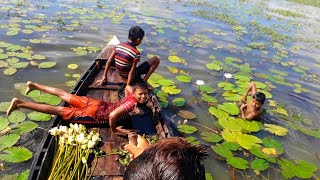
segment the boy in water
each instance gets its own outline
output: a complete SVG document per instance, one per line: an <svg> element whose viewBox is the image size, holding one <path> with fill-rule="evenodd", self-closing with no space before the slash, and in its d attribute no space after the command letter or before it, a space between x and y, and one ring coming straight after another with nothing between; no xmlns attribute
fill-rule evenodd
<svg viewBox="0 0 320 180"><path fill-rule="evenodd" d="M250 120L260 117L262 115L263 111L262 107L266 98L265 94L260 92L257 92L256 85L253 81L249 86L241 99L240 113L241 118L242 118ZM252 97L251 101L247 102L247 97L249 93L250 91L252 95Z"/></svg>
<svg viewBox="0 0 320 180"><path fill-rule="evenodd" d="M97 82L98 85L102 85L107 82L107 74L111 64L115 63L117 73L122 77L122 79L127 85L125 93L126 93L126 97L131 88L131 85L134 79L140 79L141 75L145 74L143 81L147 82L147 81L151 74L155 71L158 66L160 62L159 58L155 56L148 60L144 62L137 67L137 64L140 60L140 53L137 49L136 46L140 45L143 39L145 33L143 29L138 26L134 26L129 30L128 39L127 43L121 43L116 46L114 50L109 57L104 70L103 78Z"/></svg>
<svg viewBox="0 0 320 180"><path fill-rule="evenodd" d="M66 92L60 89L52 87L46 86L28 81L27 84L26 94L35 89L43 91L47 93L52 94L57 96L63 101L67 102L72 107L55 106L30 102L26 102L15 98L12 99L11 104L7 111L7 115L10 115L12 111L18 108L24 108L45 113L62 116L63 120L68 120L74 123L91 124L98 124L109 123L110 126L113 133L122 135L131 132L128 130L123 129L120 127L116 128L116 122L119 117L124 114L133 111L138 103L145 103L148 99L148 95L147 84L144 82L136 82L133 86L133 90L128 96L124 98L120 101L115 103L110 103L98 100L93 99L83 96L77 96Z"/></svg>

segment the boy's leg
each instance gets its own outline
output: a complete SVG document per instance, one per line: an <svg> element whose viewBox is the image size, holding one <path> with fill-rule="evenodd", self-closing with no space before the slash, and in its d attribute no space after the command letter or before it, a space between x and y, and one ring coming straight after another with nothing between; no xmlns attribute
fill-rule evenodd
<svg viewBox="0 0 320 180"><path fill-rule="evenodd" d="M63 90L56 88L48 86L43 85L29 81L27 83L26 95L27 94L33 90L37 89L50 94L58 96L63 101L70 103L71 95L71 94L66 92Z"/></svg>
<svg viewBox="0 0 320 180"><path fill-rule="evenodd" d="M40 112L55 115L62 115L63 109L63 107L59 106L53 106L44 104L40 104L31 102L27 102L17 99L18 98L13 98L9 107L7 111L7 115L10 115L12 111L13 111L19 108L24 108Z"/></svg>
<svg viewBox="0 0 320 180"><path fill-rule="evenodd" d="M158 66L160 62L160 59L156 56L153 57L147 61L143 63L139 66L137 68L137 76L141 77L140 76L140 75L145 74L144 78L143 79L146 83L147 81L151 75L156 69Z"/></svg>

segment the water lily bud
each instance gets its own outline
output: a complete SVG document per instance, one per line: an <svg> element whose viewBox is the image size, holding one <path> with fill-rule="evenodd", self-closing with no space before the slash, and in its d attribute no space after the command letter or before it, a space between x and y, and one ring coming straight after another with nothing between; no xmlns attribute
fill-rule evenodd
<svg viewBox="0 0 320 180"><path fill-rule="evenodd" d="M81 148L85 150L88 149L88 145L87 144L83 144L82 146L81 144Z"/></svg>
<svg viewBox="0 0 320 180"><path fill-rule="evenodd" d="M58 135L58 129L59 128L55 127L51 129L50 128L49 132L51 135L56 136Z"/></svg>
<svg viewBox="0 0 320 180"><path fill-rule="evenodd" d="M189 122L188 121L186 118L183 122L184 126L185 125Z"/></svg>
<svg viewBox="0 0 320 180"><path fill-rule="evenodd" d="M68 133L68 127L64 126L59 126L59 129L62 134L64 134Z"/></svg>
<svg viewBox="0 0 320 180"><path fill-rule="evenodd" d="M97 142L101 141L101 137L100 139L99 134L94 134L96 135L93 135L91 140L94 142L99 143Z"/></svg>
<svg viewBox="0 0 320 180"><path fill-rule="evenodd" d="M83 158L81 159L83 164L86 164L87 163L87 159L85 157L81 157Z"/></svg>
<svg viewBox="0 0 320 180"><path fill-rule="evenodd" d="M85 137L84 138L84 133L80 133L80 134L76 136L76 142L80 144L84 144L81 142L83 142Z"/></svg>
<svg viewBox="0 0 320 180"><path fill-rule="evenodd" d="M90 140L88 142L88 148L90 149L94 147L95 146L95 142Z"/></svg>
<svg viewBox="0 0 320 180"><path fill-rule="evenodd" d="M69 136L67 142L67 144L72 145L74 143L74 139L73 136Z"/></svg>

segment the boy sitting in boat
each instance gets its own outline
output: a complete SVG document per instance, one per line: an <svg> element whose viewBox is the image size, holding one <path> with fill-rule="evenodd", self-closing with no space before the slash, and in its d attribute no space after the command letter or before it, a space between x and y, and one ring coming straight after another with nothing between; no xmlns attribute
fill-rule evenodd
<svg viewBox="0 0 320 180"><path fill-rule="evenodd" d="M33 90L40 90L45 92L51 94L58 96L61 100L67 102L71 107L55 106L49 105L23 101L16 98L12 98L11 104L7 111L7 115L10 115L12 111L18 108L24 108L50 114L62 116L63 120L69 120L74 123L89 124L98 124L109 123L110 126L113 133L118 134L126 134L131 131L123 129L120 127L116 128L116 122L119 117L120 116L133 111L138 103L146 103L149 97L146 82L137 82L133 85L132 92L128 96L124 98L120 101L115 103L110 103L98 100L93 99L83 96L78 96L68 93L63 90L57 88L51 87L28 81L27 84L26 94Z"/></svg>
<svg viewBox="0 0 320 180"><path fill-rule="evenodd" d="M262 115L263 111L262 107L266 98L265 94L260 92L257 92L256 85L253 81L248 87L246 91L241 99L240 113L241 118L247 119L250 120L260 117ZM247 101L247 97L249 93L250 91L252 95L252 99L248 102Z"/></svg>
<svg viewBox="0 0 320 180"><path fill-rule="evenodd" d="M139 135L138 138L138 142L137 146L130 144L125 146L125 148L134 158L130 163L126 169L123 180L138 180L143 179L162 180L166 179L167 180L205 180L205 170L203 160L209 155L206 147L200 145L196 146L192 145L185 140L181 138L169 138L161 139L157 142L153 144L148 147L148 143L146 139Z"/></svg>
<svg viewBox="0 0 320 180"><path fill-rule="evenodd" d="M144 62L137 67L137 64L140 60L140 53L136 46L140 45L143 39L145 33L143 29L138 26L133 26L129 31L128 37L128 41L124 43L121 43L115 46L115 50L111 53L106 64L103 76L103 78L97 82L98 85L102 85L107 82L107 74L109 69L112 64L115 64L116 70L121 77L124 83L128 84L127 85L126 89L130 89L132 83L134 79L141 79L141 75L145 74L142 80L146 82L150 76L157 68L160 62L159 58L155 56L148 60Z"/></svg>

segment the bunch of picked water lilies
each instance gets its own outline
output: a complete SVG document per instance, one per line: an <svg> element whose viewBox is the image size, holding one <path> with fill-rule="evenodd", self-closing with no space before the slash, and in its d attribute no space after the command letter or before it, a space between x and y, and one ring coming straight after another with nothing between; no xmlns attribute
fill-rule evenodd
<svg viewBox="0 0 320 180"><path fill-rule="evenodd" d="M64 126L55 127L49 130L50 134L57 138L58 146L56 149L55 155L51 172L48 180L58 180L87 179L88 175L88 168L87 161L90 154L93 153L97 155L96 151L94 148L101 140L99 133L92 131L89 134L86 130L85 126L78 124L70 124L70 127Z"/></svg>

